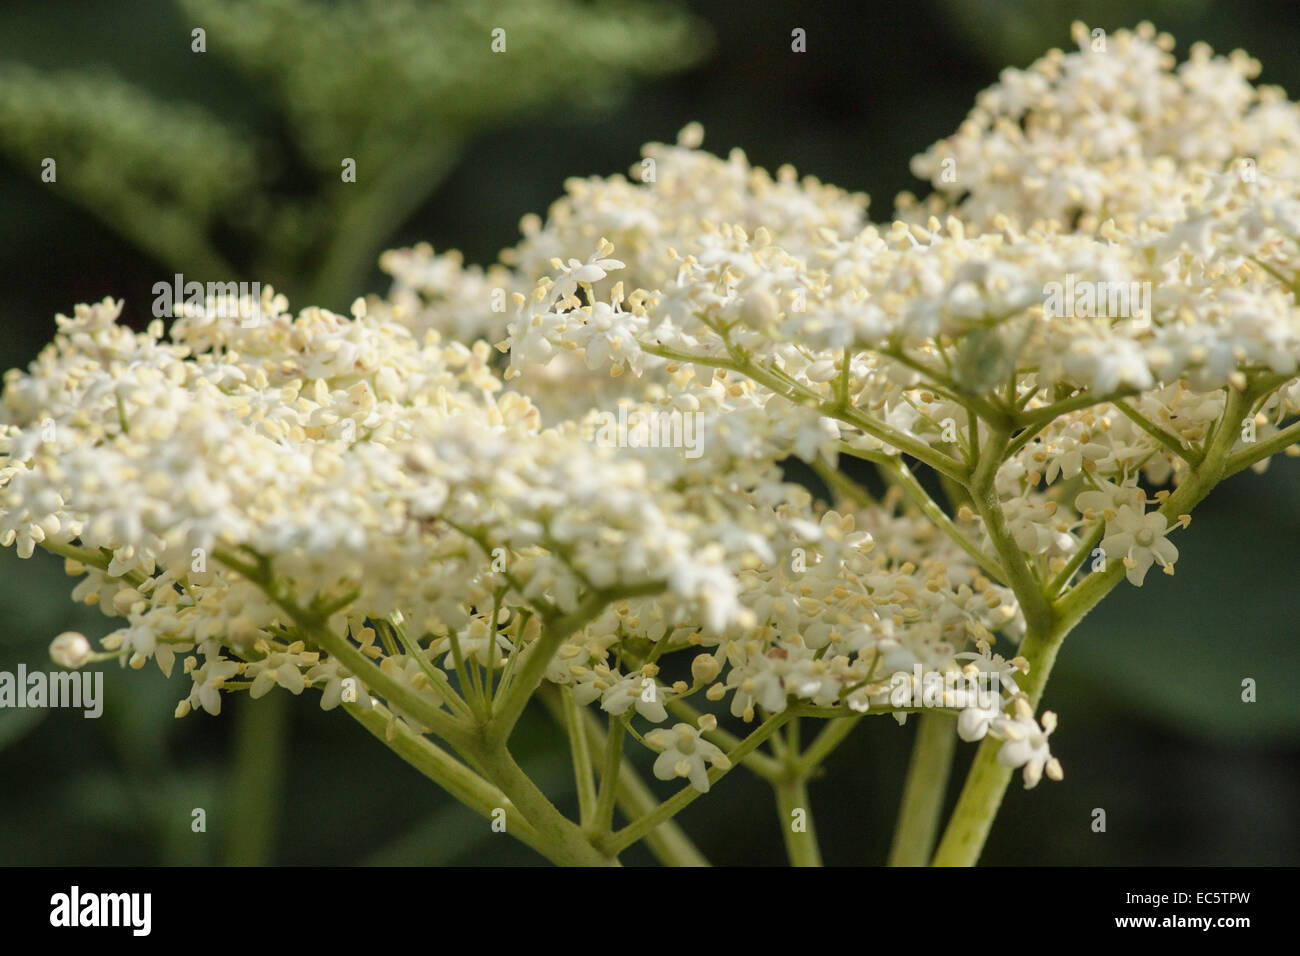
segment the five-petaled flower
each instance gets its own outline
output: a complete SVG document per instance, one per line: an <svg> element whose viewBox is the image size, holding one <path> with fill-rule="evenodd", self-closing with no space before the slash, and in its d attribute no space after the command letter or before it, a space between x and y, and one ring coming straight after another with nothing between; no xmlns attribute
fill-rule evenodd
<svg viewBox="0 0 1300 956"><path fill-rule="evenodd" d="M1157 511L1144 514L1132 506L1122 505L1112 520L1107 523L1107 535L1101 540L1101 548L1109 559L1122 559L1128 580L1135 586L1141 586L1153 562L1158 562L1167 574L1173 574L1173 566L1179 554L1175 545L1166 538L1169 527L1163 514Z"/></svg>

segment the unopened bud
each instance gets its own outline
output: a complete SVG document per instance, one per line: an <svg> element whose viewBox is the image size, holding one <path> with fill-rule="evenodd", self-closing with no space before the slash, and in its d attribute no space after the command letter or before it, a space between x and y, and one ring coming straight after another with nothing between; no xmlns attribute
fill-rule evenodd
<svg viewBox="0 0 1300 956"><path fill-rule="evenodd" d="M81 633L68 631L61 634L54 638L49 647L50 658L59 666L70 669L76 669L85 665L93 655L93 649L88 639Z"/></svg>
<svg viewBox="0 0 1300 956"><path fill-rule="evenodd" d="M705 684L712 682L719 674L721 666L715 657L710 654L701 654L693 659L691 665L691 671L696 683Z"/></svg>

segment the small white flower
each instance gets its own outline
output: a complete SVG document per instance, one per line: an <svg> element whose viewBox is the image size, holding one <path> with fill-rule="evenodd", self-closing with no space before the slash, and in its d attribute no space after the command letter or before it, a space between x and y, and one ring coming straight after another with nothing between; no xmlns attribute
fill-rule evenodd
<svg viewBox="0 0 1300 956"><path fill-rule="evenodd" d="M667 712L664 706L664 700L667 689L655 682L653 678L644 677L640 673L626 677L603 691L601 699L601 708L612 715L620 716L633 707L640 716L653 723L659 723L667 719Z"/></svg>
<svg viewBox="0 0 1300 956"><path fill-rule="evenodd" d="M296 695L301 693L306 685L304 677L300 669L297 656L289 653L276 652L270 654L264 659L248 664L246 673L254 678L249 691L251 697L255 699L262 697L278 684Z"/></svg>
<svg viewBox="0 0 1300 956"><path fill-rule="evenodd" d="M646 742L660 753L654 764L653 771L659 780L671 780L677 778L687 778L696 790L703 793L709 790L707 764L724 771L731 768L730 762L722 750L703 738L695 728L685 723L678 723L670 729L657 729L646 735Z"/></svg>
<svg viewBox="0 0 1300 956"><path fill-rule="evenodd" d="M187 701L183 701L177 713L183 715L189 708L200 706L209 714L215 716L221 712L221 690L226 680L239 674L243 665L236 661L219 656L217 645L209 644L204 646L205 663L192 671L193 686Z"/></svg>
<svg viewBox="0 0 1300 956"><path fill-rule="evenodd" d="M957 727L959 737L964 741L971 742L982 740L987 734L993 722L1003 717L1003 703L1001 697L996 697L982 706L980 702L963 709L958 716Z"/></svg>
<svg viewBox="0 0 1300 956"><path fill-rule="evenodd" d="M1123 560L1129 582L1140 587L1153 562L1157 562L1170 574L1179 555L1177 547L1164 536L1169 529L1165 517L1157 511L1145 514L1134 508L1126 505L1120 507L1115 517L1107 525L1107 533L1100 546L1108 558Z"/></svg>
<svg viewBox="0 0 1300 956"><path fill-rule="evenodd" d="M1087 516L1090 512L1099 515L1105 515L1109 512L1115 512L1123 506L1138 507L1143 502L1143 491L1135 485L1119 485L1105 479L1098 479L1099 489L1080 493L1075 500L1075 508L1083 515Z"/></svg>
<svg viewBox="0 0 1300 956"><path fill-rule="evenodd" d="M575 258L570 258L566 263L557 259L551 263L562 275L550 292L555 299L563 300L573 293L579 285L591 285L605 278L608 272L625 268L625 262L608 257L613 250L612 244L602 238L597 251L584 263Z"/></svg>
<svg viewBox="0 0 1300 956"><path fill-rule="evenodd" d="M364 710L370 709L372 702L371 697L364 685L340 666L337 660L331 657L320 662L311 668L306 675L307 681L314 687L319 687L321 692L320 701L320 708L326 711L334 709L343 703L355 703Z"/></svg>
<svg viewBox="0 0 1300 956"><path fill-rule="evenodd" d="M1048 738L1057 726L1054 712L1044 712L1041 725L1035 719L1027 702L1022 698L1017 700L1016 716L1012 718L1003 717L994 722L992 730L1005 740L998 753L998 763L1013 769L1023 767L1024 788L1032 789L1039 783L1045 772L1050 779L1058 781L1064 777L1060 762L1051 755Z"/></svg>

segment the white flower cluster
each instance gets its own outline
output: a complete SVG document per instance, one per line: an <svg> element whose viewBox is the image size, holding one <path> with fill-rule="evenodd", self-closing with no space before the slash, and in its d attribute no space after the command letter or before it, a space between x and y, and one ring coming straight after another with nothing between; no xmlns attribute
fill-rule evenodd
<svg viewBox="0 0 1300 956"><path fill-rule="evenodd" d="M1079 53L1051 52L1026 70L1005 69L996 84L982 93L959 131L913 159L912 172L930 181L946 203L956 201L963 220L989 229L1002 215L1024 227L1054 221L1093 235L1111 218L1127 231L1156 217L1174 224L1188 219L1189 202L1201 202L1225 178L1292 181L1300 174L1300 116L1281 88L1253 86L1261 65L1239 49L1229 57L1216 56L1204 42L1192 45L1188 61L1175 66L1173 38L1147 24L1095 40L1083 23L1073 25Z"/></svg>
<svg viewBox="0 0 1300 956"><path fill-rule="evenodd" d="M922 205L904 196L892 225L868 223L864 196L700 151L701 129L688 126L675 146L652 145L628 178L572 180L546 220L526 218L521 242L485 271L422 246L385 254L394 289L354 306L352 318L310 308L295 316L269 291L253 327L203 308L137 335L117 322L119 304L80 306L28 372L7 375L0 440L0 534L26 557L38 544L67 556L79 597L127 621L104 645L135 667L154 657L165 672L181 653L195 688L181 709L219 710L220 690L322 687L324 707L348 701L350 670L303 628L308 610L422 702L419 714L388 699L392 719L426 730L432 712L457 716L470 687L508 687L551 625L574 622L545 663L544 678L613 716L660 725L640 738L659 754L654 773L701 789L729 766L714 715L695 713L687 698L728 701L731 715L895 713L888 682L897 670L1000 675L1007 695L960 712L961 737L1000 739L999 761L1022 770L1027 787L1062 774L1046 743L1056 721L1010 679L1028 666L990 650L1038 625L1099 550L1140 586L1153 563L1173 573L1176 490L1234 462L1258 467L1292 435L1285 422L1300 410L1300 166L1300 112L1277 91L1251 86L1254 63L1199 48L1174 71L1167 38L1145 28L1112 36L1105 52L1052 53L1026 71L1007 70L957 133L915 161L941 192ZM606 448L588 440L594 415L622 403L698 416L706 441L697 460L663 448ZM871 461L894 486L881 501L842 486L841 458ZM830 511L782 470L791 458L813 466L839 499ZM943 508L911 471L911 460L929 469L949 501Z"/></svg>
<svg viewBox="0 0 1300 956"><path fill-rule="evenodd" d="M770 560L771 522L752 508L732 507L707 516L671 487L655 494L656 480L641 463L584 441L575 426L542 431L533 405L517 393L505 392L488 365L489 347L442 343L435 332L419 340L404 326L363 314L349 318L311 309L294 318L270 292L261 303L265 324L245 329L239 317L189 315L176 320L167 339L160 321L140 335L117 323L119 304L79 307L27 374L11 373L6 383L1 534L26 557L38 543L55 549L74 543L104 566L70 558L70 571L86 574L75 595L129 621L104 644L138 667L152 656L169 673L176 654L196 648L206 663L188 660L196 685L190 703L218 711L217 687L239 673L250 679L255 697L276 683L298 693L309 680L334 678L334 665L285 635L286 612L250 577L230 570L246 560L269 560L292 593L307 597L352 591L332 626L361 636L369 622L399 614L433 636L473 627L494 603L522 607L535 597L564 612L591 590L663 582L662 614L721 629L740 612L731 566L756 551ZM432 653L448 642L434 637Z"/></svg>

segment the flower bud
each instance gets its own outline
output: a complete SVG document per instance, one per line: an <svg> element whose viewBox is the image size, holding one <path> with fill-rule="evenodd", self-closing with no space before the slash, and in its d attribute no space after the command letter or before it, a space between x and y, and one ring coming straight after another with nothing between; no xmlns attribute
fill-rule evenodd
<svg viewBox="0 0 1300 956"><path fill-rule="evenodd" d="M691 665L691 672L697 682L703 684L713 681L719 674L721 666L714 656L710 654L701 654L693 659Z"/></svg>
<svg viewBox="0 0 1300 956"><path fill-rule="evenodd" d="M52 660L60 667L71 669L76 669L85 665L93 655L93 649L88 639L81 633L68 631L59 635L50 643L49 652Z"/></svg>

